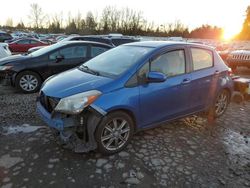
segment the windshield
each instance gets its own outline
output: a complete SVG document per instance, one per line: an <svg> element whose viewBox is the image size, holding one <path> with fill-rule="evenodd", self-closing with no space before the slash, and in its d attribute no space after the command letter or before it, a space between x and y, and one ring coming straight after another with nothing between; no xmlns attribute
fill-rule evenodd
<svg viewBox="0 0 250 188"><path fill-rule="evenodd" d="M87 66L90 69L100 73L100 74L105 75L109 75L115 77L120 75L126 71L133 65L138 62L139 59L152 50L152 48L147 47L127 46L120 46L106 52L92 59L85 63L81 66L83 68Z"/></svg>
<svg viewBox="0 0 250 188"><path fill-rule="evenodd" d="M58 43L57 43L49 46L43 47L42 48L31 53L30 54L30 55L35 57L40 56L52 51L53 50L58 48L66 44Z"/></svg>

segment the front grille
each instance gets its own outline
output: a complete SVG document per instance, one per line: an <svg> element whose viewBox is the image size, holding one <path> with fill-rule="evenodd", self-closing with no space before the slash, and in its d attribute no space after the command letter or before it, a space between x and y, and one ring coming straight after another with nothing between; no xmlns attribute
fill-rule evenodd
<svg viewBox="0 0 250 188"><path fill-rule="evenodd" d="M250 60L250 55L238 54L237 55L233 55L232 58L232 59L237 60Z"/></svg>
<svg viewBox="0 0 250 188"><path fill-rule="evenodd" d="M52 97L47 96L44 94L45 93L41 91L40 96L39 95L40 102L45 109L49 112L51 113L55 108L59 102L60 99Z"/></svg>

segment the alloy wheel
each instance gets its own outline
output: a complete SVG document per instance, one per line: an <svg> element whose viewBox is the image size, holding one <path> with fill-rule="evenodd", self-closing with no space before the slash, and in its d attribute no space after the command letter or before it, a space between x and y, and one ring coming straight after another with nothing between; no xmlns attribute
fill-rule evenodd
<svg viewBox="0 0 250 188"><path fill-rule="evenodd" d="M217 98L215 105L215 113L217 117L223 114L225 111L227 107L229 98L228 93L226 91L222 91L224 92L221 92L219 96Z"/></svg>
<svg viewBox="0 0 250 188"><path fill-rule="evenodd" d="M104 126L101 136L101 142L105 149L111 151L117 150L122 147L126 144L129 138L130 134L130 127L128 123L125 119L120 118L117 118L113 119Z"/></svg>

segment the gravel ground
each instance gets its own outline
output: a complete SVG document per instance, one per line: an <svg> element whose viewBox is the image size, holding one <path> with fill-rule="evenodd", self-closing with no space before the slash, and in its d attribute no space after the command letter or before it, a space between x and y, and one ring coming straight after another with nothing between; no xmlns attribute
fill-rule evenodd
<svg viewBox="0 0 250 188"><path fill-rule="evenodd" d="M0 186L4 188L11 187L125 187L129 186L144 187L237 187L250 187L250 115L250 101L239 104L231 103L225 115L212 124L207 124L205 120L199 118L195 123L185 120L176 121L157 128L138 133L126 149L118 154L108 157L92 152L85 154L76 154L61 148L57 145L51 132L36 114L35 107L36 94L28 95L20 94L11 88L0 87ZM242 75L250 75L250 71L240 69Z"/></svg>

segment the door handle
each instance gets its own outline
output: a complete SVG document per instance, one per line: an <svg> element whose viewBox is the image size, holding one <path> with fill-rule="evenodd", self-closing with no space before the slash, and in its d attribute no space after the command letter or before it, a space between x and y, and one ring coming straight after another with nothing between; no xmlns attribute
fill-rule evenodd
<svg viewBox="0 0 250 188"><path fill-rule="evenodd" d="M191 82L191 79L187 78L185 78L182 82L182 84L187 84Z"/></svg>

